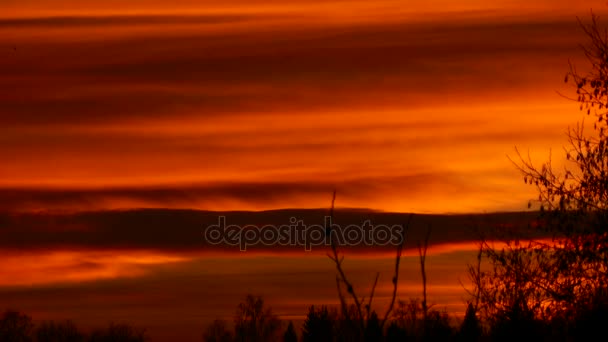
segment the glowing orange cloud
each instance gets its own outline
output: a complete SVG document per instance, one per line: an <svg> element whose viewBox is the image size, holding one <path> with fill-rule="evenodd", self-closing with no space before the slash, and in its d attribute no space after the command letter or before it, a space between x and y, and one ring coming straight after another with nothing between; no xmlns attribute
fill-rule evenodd
<svg viewBox="0 0 608 342"><path fill-rule="evenodd" d="M0 273L11 276L3 277L0 281L0 286L38 286L57 283L77 283L81 282L114 279L125 277L138 277L146 274L146 267L188 261L187 257L149 251L99 251L54 250L50 251L26 251L22 253L2 254L3 261L0 265Z"/></svg>
<svg viewBox="0 0 608 342"><path fill-rule="evenodd" d="M578 44L584 39L573 17L582 7L565 1L520 2L438 1L410 4L399 1L254 1L204 2L186 1L87 2L64 0L59 7L55 1L4 1L0 6L0 32L8 44L0 50L1 81L0 158L6 162L0 170L0 198L6 198L4 210L84 210L165 207L221 210L327 206L327 198L335 187L340 193L338 205L396 211L439 212L470 212L525 209L535 190L525 186L506 156L514 154L514 146L532 150L535 160L544 161L550 149L560 151L566 127L579 119L576 105L558 96L554 90L570 93L561 83L568 59L581 63ZM71 201L57 200L62 191ZM558 154L553 161L563 163Z"/></svg>

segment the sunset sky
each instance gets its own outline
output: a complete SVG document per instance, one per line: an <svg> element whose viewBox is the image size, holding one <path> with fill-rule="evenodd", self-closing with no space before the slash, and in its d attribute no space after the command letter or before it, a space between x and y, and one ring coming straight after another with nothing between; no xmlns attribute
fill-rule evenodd
<svg viewBox="0 0 608 342"><path fill-rule="evenodd" d="M525 186L507 156L513 156L515 146L544 162L552 148L559 163L566 128L580 119L576 104L559 96L556 91L573 92L562 82L569 60L580 61L583 37L575 16L585 18L592 7L601 14L604 2L540 1L372 1L84 1L7 0L1 2L0 101L0 156L5 162L0 170L0 197L9 210L82 210L145 207L258 210L291 207L326 207L333 188L340 193L338 205L404 212L486 212L524 209L534 190Z"/></svg>
<svg viewBox="0 0 608 342"><path fill-rule="evenodd" d="M194 314L211 296L220 313L228 315L247 291L266 294L284 317L300 316L311 301L336 301L331 265L323 254L278 256L268 251L246 255L204 250L195 244L172 243L181 239L198 242L196 235L178 234L171 239L158 225L152 238L142 231L157 215L137 210L122 231L111 228L121 221L105 210L150 208L202 229L204 224L176 209L251 211L291 208L327 208L334 188L338 191L337 207L438 214L453 213L467 214L525 210L536 190L526 185L508 157L516 158L515 146L541 164L551 153L554 165L562 165L566 129L582 118L576 102L560 97L575 93L563 80L570 60L584 70L586 66L579 44L586 42L575 18L588 19L591 8L604 19L605 1L538 0L457 1L357 0L173 0L1 0L0 5L0 236L0 252L5 261L0 267L0 302L41 318L81 318L84 325L124 320L155 328L156 335L169 341L177 328L201 327L182 336L199 339L203 323L213 318L210 309ZM467 241L449 241L440 237L434 252L437 297L451 305L463 302L461 279L474 246ZM360 257L357 276L368 281L378 266L390 270L391 256ZM288 300L299 287L298 271L311 273L310 283L330 283L323 290L305 292L299 300ZM153 312L151 307L187 313L181 322ZM86 297L80 302L63 301L72 296ZM381 281L388 296L389 275ZM98 212L97 217L77 216L84 212ZM175 223L166 229L178 231L183 227ZM249 284L243 287L226 286L235 282ZM414 257L408 267L416 273ZM129 308L114 304L123 300Z"/></svg>

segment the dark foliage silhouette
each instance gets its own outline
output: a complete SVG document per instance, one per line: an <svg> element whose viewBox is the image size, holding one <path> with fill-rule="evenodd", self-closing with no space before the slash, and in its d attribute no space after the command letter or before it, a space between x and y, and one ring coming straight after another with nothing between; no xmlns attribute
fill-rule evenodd
<svg viewBox="0 0 608 342"><path fill-rule="evenodd" d="M541 210L540 228L552 234L552 241L527 241L525 231L509 231L492 239L503 241L498 247L482 240L480 252L488 266L485 270L473 267L469 268L474 286L475 308L489 328L491 338L496 341L525 340L539 340L550 337L554 340L577 340L584 335L583 330L607 334L599 327L608 323L602 311L607 299L601 294L606 293L608 281L608 34L599 24L599 18L592 13L590 23L578 20L589 41L582 47L590 66L588 73L580 73L572 63L564 81L574 85L577 101L586 115L593 118L591 124L583 121L568 131L568 144L565 148L565 159L569 162L562 171L554 168L550 160L539 167L535 166L530 157L525 158L517 151L519 161L514 163L522 173L524 182L537 188L538 199L530 202L529 206L536 202Z"/></svg>
<svg viewBox="0 0 608 342"><path fill-rule="evenodd" d="M386 334L386 339L385 337L386 342L401 342L406 341L408 340L408 336L407 332L404 328L400 326L394 321L392 322L391 322L387 329Z"/></svg>
<svg viewBox="0 0 608 342"><path fill-rule="evenodd" d="M51 321L43 322L36 327L35 335L37 342L82 342L86 340L86 336L81 332L78 329L74 323L68 320L63 322L55 322Z"/></svg>
<svg viewBox="0 0 608 342"><path fill-rule="evenodd" d="M30 317L17 311L10 310L5 312L0 321L0 341L7 342L28 342L33 340L32 337L34 326Z"/></svg>
<svg viewBox="0 0 608 342"><path fill-rule="evenodd" d="M293 325L293 323L291 320L288 325L287 329L283 336L283 342L298 342L297 334Z"/></svg>
<svg viewBox="0 0 608 342"><path fill-rule="evenodd" d="M518 166L523 174L525 182L535 187L539 195L538 199L546 229L553 233L553 243L540 246L546 253L550 253L552 264L544 263L543 268L544 272L536 281L545 291L552 301L551 308L555 315L563 311L574 312L585 308L598 291L605 291L608 280L608 100L608 37L599 23L599 18L592 13L590 23L579 22L588 39L588 43L582 47L590 66L588 73L580 73L572 63L564 81L574 85L580 110L592 119L592 125L583 121L568 131L568 144L565 148L566 158L569 162L562 171L553 167L550 160L539 167L534 166L530 158L521 157Z"/></svg>
<svg viewBox="0 0 608 342"><path fill-rule="evenodd" d="M216 319L207 328L203 334L203 342L231 342L235 339L230 329L228 329L228 325L226 321L222 320Z"/></svg>
<svg viewBox="0 0 608 342"><path fill-rule="evenodd" d="M428 313L424 323L425 327L424 340L427 341L447 341L451 340L454 333L452 326L450 325L450 321L449 316L446 311L430 310Z"/></svg>
<svg viewBox="0 0 608 342"><path fill-rule="evenodd" d="M367 323L364 338L365 342L382 342L384 339L382 327L380 325L380 321L377 314L373 311Z"/></svg>
<svg viewBox="0 0 608 342"><path fill-rule="evenodd" d="M550 259L542 249L535 249L535 242L523 242L516 239L505 241L503 247L499 249L483 241L480 249L490 265L487 270L470 269L473 273L471 277L478 282L476 291L479 310L487 324L495 331L503 329L514 337L518 335L527 335L536 320L546 318L547 310L546 304L549 299L546 292L538 285L538 277L544 273Z"/></svg>
<svg viewBox="0 0 608 342"><path fill-rule="evenodd" d="M235 340L241 342L264 342L279 341L281 337L281 322L276 315L273 314L271 308L265 307L262 297L258 296L257 297L250 294L246 296L245 301L239 304L237 310L234 321L235 325Z"/></svg>
<svg viewBox="0 0 608 342"><path fill-rule="evenodd" d="M454 332L450 324L449 316L446 312L438 311L431 308L426 308L426 313L421 299L414 298L407 301L399 301L397 306L392 316L392 324L395 326L394 331L395 334L405 334L409 340L420 341L450 340L453 336Z"/></svg>
<svg viewBox="0 0 608 342"><path fill-rule="evenodd" d="M114 323L110 323L108 327L104 329L100 329L93 332L90 337L89 342L142 342L147 341L147 337L144 329L138 329L131 326L123 323L119 324Z"/></svg>
<svg viewBox="0 0 608 342"><path fill-rule="evenodd" d="M307 316L303 324L302 331L302 342L311 342L315 341L322 342L331 342L334 338L334 327L335 321L326 306L322 306L317 308L313 305L309 309Z"/></svg>
<svg viewBox="0 0 608 342"><path fill-rule="evenodd" d="M470 342L478 341L481 339L483 331L482 330L481 324L477 316L476 309L472 303L468 303L467 308L464 319L459 331L458 336L458 341L472 341Z"/></svg>
<svg viewBox="0 0 608 342"><path fill-rule="evenodd" d="M30 317L17 311L10 310L5 312L0 321L0 341L5 342L84 342L140 342L149 341L144 329L137 329L127 324L117 324L111 323L107 328L94 330L90 334L80 331L72 321L68 320L59 322L49 321L45 321L35 325Z"/></svg>

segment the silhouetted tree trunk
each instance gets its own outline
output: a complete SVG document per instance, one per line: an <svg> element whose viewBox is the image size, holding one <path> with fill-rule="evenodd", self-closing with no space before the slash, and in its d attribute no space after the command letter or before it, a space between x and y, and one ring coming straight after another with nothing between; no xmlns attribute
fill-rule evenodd
<svg viewBox="0 0 608 342"><path fill-rule="evenodd" d="M296 332L294 328L293 323L291 320L288 325L287 329L283 337L283 342L298 342L298 340Z"/></svg>
<svg viewBox="0 0 608 342"><path fill-rule="evenodd" d="M427 251L428 247L428 243L431 233L431 229L429 228L423 244L418 243L418 248L420 264L422 284L422 295L423 293L422 301L423 319L426 323L428 311L427 296L427 284L426 267L425 269Z"/></svg>
<svg viewBox="0 0 608 342"><path fill-rule="evenodd" d="M356 335L356 340L363 340L367 323L371 317L372 310L371 306L378 280L379 274L376 274L375 280L371 289L368 303L364 305L364 299L358 296L354 287L348 278L342 266L345 257L339 252L336 240L332 238L332 233L331 226L325 227L325 231L330 242L331 252L327 255L335 264L337 273L336 280L336 284L344 318L348 324L350 324ZM393 309L397 293L400 261L405 240L405 233L411 221L412 215L410 215L408 223L401 228L401 242L397 248L394 275L392 279L393 289L390 303L383 319L379 323L382 330ZM329 215L330 218L329 222L333 222L334 211L335 207L336 192L334 190ZM343 286L354 303L354 312L352 312L342 291Z"/></svg>

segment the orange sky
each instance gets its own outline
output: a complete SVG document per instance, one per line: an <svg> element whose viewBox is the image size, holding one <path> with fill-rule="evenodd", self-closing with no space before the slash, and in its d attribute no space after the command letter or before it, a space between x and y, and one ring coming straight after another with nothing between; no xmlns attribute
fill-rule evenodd
<svg viewBox="0 0 608 342"><path fill-rule="evenodd" d="M0 53L0 102L0 159L7 161L0 170L0 196L11 210L69 209L73 210L142 207L225 209L266 209L288 207L325 207L333 187L339 189L339 206L399 211L436 212L482 212L523 209L535 192L525 186L507 158L517 147L530 150L539 162L563 145L565 128L580 119L576 104L559 97L555 91L572 92L561 83L569 60L581 61L577 45L584 40L574 16L585 16L591 6L602 12L600 1L573 4L569 1L495 1L434 1L409 3L401 1L176 1L8 1L0 3L0 34L4 37Z"/></svg>
<svg viewBox="0 0 608 342"><path fill-rule="evenodd" d="M17 309L32 315L37 321L72 319L84 330L101 326L109 321L126 322L147 328L154 341L197 341L204 326L217 317L230 320L237 304L248 293L260 294L282 319L301 321L309 305L336 305L338 301L335 291L335 271L323 247L315 247L307 253L303 246L253 245L244 253L236 247L208 244L203 237L204 228L217 222L218 214L226 215L227 224L284 225L294 216L308 224L320 224L327 210L288 210L268 212L235 212L227 213L169 210L140 210L101 212L50 214L46 213L0 214L0 301L4 308ZM419 296L421 291L418 254L415 246L426 233L427 226L433 227L428 254L429 301L439 308L448 310L455 318L462 314L468 297L465 289L470 286L467 274L467 263L474 261L477 252L476 229L500 229L506 225L524 228L536 214L532 212L488 215L417 215L411 220L400 269L399 299L405 300ZM390 299L392 274L394 266L394 248L359 246L342 249L346 256L344 267L359 291L368 292L377 271L380 276L375 299L377 310L384 310ZM384 224L391 226L407 219L407 214L339 210L335 214L335 222L343 227L369 220L375 225Z"/></svg>
<svg viewBox="0 0 608 342"><path fill-rule="evenodd" d="M332 265L324 254L260 254L217 256L212 255L181 257L162 253L138 252L122 253L73 251L61 253L40 253L20 255L17 265L36 260L12 270L14 259L9 258L0 271L23 277L18 281L4 278L0 286L0 296L4 308L18 309L33 316L37 321L71 319L83 330L104 326L108 321L123 322L146 328L153 341L198 341L205 326L214 319L221 318L231 321L237 305L248 292L262 295L266 301L281 318L295 321L299 325L311 304L336 306L338 302ZM459 280L468 285L465 262L474 260L475 252L463 248L446 251L430 252L428 257L429 301L452 314L462 314L467 296ZM374 303L379 311L384 311L390 299L393 256L386 255L375 258L358 258L351 256L346 260L345 266L353 282L361 292L369 292L376 273L381 272ZM417 256L413 252L402 260L399 298L405 299L419 296L421 290Z"/></svg>
<svg viewBox="0 0 608 342"><path fill-rule="evenodd" d="M539 0L458 1L352 0L172 0L1 0L0 5L0 231L0 302L41 318L76 318L86 326L116 320L152 327L157 340L173 340L175 330L185 334L184 340L199 340L203 324L218 315L230 315L244 293L262 293L284 318L304 314L308 304L335 303L334 273L326 257L314 254L205 254L198 240L202 223L187 212L168 211L162 220L150 213L95 213L82 217L72 213L93 210L145 208L231 210L328 207L333 189L338 191L337 206L399 212L464 213L525 210L536 192L525 184L506 156L515 156L515 145L541 163L553 150L553 162L560 166L566 128L581 119L577 104L557 95L575 93L562 82L570 60L586 68L578 45L585 41L575 17L588 18L590 8L605 14L606 1ZM475 250L467 241L450 242L448 229L430 258L431 298L460 311L464 295L459 283ZM377 269L383 270L378 303L385 301L392 258L364 256L353 267L354 279L367 287ZM403 298L417 294L417 259L408 255L404 264ZM34 218L15 214L24 211L58 211L75 216Z"/></svg>

